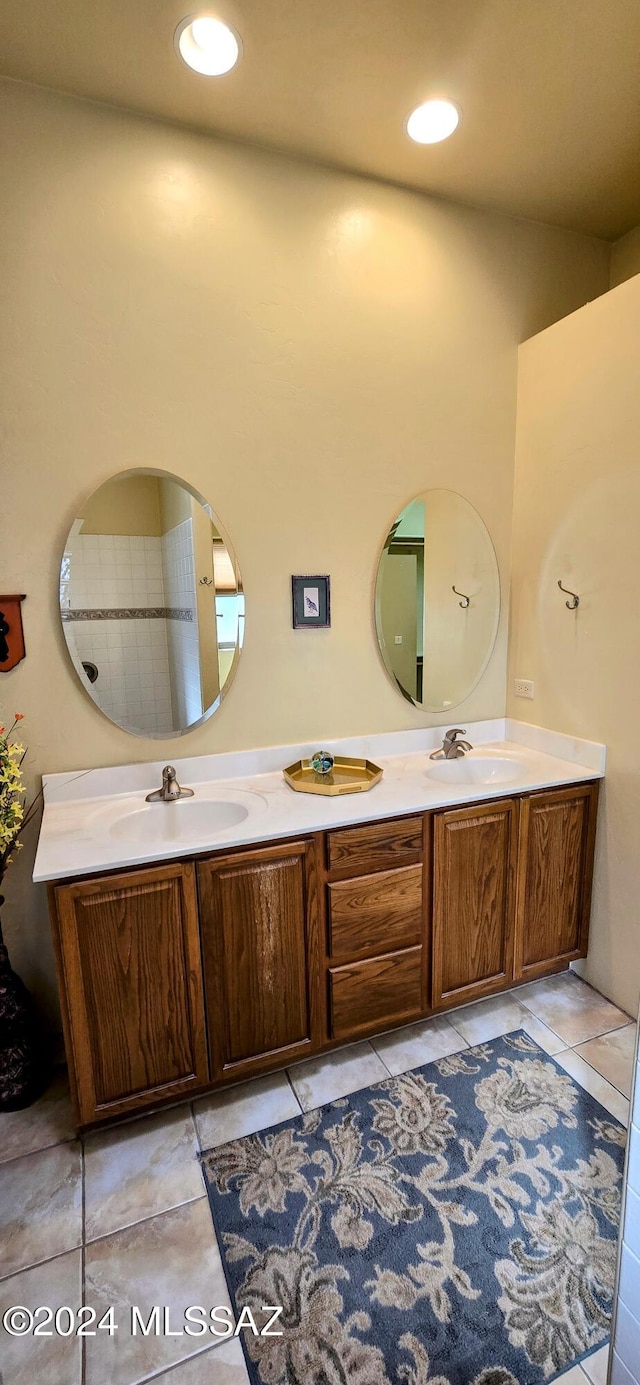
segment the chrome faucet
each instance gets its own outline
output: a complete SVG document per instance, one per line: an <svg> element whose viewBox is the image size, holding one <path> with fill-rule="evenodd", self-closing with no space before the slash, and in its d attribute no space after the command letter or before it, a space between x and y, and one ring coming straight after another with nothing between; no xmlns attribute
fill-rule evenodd
<svg viewBox="0 0 640 1385"><path fill-rule="evenodd" d="M429 758L434 760L443 758L447 760L461 758L465 752L473 749L472 745L466 740L458 740L457 738L466 734L464 730L459 728L452 728L446 732L443 741L442 747L438 750L432 753Z"/></svg>
<svg viewBox="0 0 640 1385"><path fill-rule="evenodd" d="M145 801L150 803L163 802L167 803L194 796L194 790L187 788L181 788L177 780L175 767L167 765L162 772L162 787L148 794Z"/></svg>

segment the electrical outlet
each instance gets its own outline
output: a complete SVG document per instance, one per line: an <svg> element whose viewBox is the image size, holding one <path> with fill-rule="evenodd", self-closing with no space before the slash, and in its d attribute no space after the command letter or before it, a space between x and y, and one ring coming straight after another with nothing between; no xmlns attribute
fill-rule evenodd
<svg viewBox="0 0 640 1385"><path fill-rule="evenodd" d="M534 683L532 680L520 679L514 679L514 696L529 699L534 699Z"/></svg>
<svg viewBox="0 0 640 1385"><path fill-rule="evenodd" d="M403 639L402 635L395 635L394 639L394 643L397 645L401 645L403 643Z"/></svg>

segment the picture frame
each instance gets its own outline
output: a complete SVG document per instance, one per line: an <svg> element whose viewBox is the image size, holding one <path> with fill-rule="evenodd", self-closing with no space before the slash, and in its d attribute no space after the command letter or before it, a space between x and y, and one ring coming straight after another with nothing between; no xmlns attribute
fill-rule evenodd
<svg viewBox="0 0 640 1385"><path fill-rule="evenodd" d="M331 623L330 616L330 577L326 575L293 575L292 580L292 623L294 629L309 628L329 628Z"/></svg>

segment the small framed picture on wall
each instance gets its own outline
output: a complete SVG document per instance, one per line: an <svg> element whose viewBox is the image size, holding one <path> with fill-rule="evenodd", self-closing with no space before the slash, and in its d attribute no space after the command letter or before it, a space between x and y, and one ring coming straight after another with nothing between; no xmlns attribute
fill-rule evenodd
<svg viewBox="0 0 640 1385"><path fill-rule="evenodd" d="M293 628L328 628L330 624L330 576L316 576L294 575L292 579L292 616Z"/></svg>

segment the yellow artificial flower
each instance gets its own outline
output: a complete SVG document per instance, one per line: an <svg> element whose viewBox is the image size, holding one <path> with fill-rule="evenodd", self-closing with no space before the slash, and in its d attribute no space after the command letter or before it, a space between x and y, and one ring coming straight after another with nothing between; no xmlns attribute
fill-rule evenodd
<svg viewBox="0 0 640 1385"><path fill-rule="evenodd" d="M22 714L16 714L13 725L8 733L3 726L0 732L0 878L11 859L11 852L21 846L18 837L24 819L24 789L22 764L26 748L19 742L11 742L9 738L18 721L22 720Z"/></svg>

